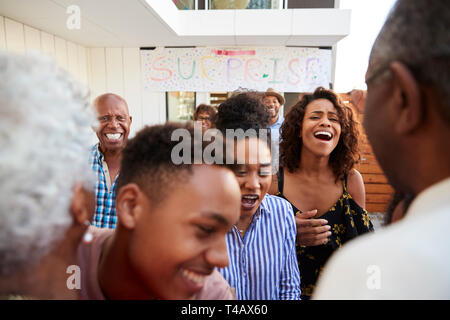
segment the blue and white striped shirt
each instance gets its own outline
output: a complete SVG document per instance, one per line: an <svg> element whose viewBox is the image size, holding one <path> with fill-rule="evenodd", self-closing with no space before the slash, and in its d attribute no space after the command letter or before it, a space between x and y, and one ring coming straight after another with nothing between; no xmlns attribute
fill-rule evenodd
<svg viewBox="0 0 450 320"><path fill-rule="evenodd" d="M97 176L97 181L95 185L95 191L96 203L95 214L92 223L95 227L115 229L117 220L115 204L116 189L116 185L118 174L109 190L103 165L103 155L100 151L97 143L92 149L90 163Z"/></svg>
<svg viewBox="0 0 450 320"><path fill-rule="evenodd" d="M228 266L219 270L230 285L236 289L236 297L240 300L300 300L300 276L295 249L296 233L296 226L291 204L284 199L266 194L254 217L252 222L243 239L235 225L227 234L226 239L230 262Z"/></svg>

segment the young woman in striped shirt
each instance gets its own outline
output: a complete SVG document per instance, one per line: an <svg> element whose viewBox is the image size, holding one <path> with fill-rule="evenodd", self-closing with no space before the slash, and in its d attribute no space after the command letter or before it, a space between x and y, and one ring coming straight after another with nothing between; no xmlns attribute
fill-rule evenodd
<svg viewBox="0 0 450 320"><path fill-rule="evenodd" d="M267 194L271 181L272 170L271 166L270 137L270 130L267 130L269 115L261 99L253 94L241 93L229 99L220 105L216 125L219 130L225 133L227 129L241 129L245 131L252 128L254 133L234 140L235 155L233 168L241 190L241 207L239 220L226 236L227 246L230 262L228 266L219 270L232 288L235 288L237 299L250 300L257 300L300 299L300 279L295 250L296 227L291 205L286 200Z"/></svg>

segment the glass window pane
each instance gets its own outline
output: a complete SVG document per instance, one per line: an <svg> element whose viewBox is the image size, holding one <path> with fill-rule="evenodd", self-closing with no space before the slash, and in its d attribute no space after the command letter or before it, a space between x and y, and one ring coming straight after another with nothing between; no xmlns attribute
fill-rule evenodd
<svg viewBox="0 0 450 320"><path fill-rule="evenodd" d="M282 0L209 0L209 5L210 9L282 9Z"/></svg>
<svg viewBox="0 0 450 320"><path fill-rule="evenodd" d="M195 92L181 92L178 91L174 92L167 92L167 120L170 121L182 121L180 122L188 121L193 119L193 114L195 110Z"/></svg>
<svg viewBox="0 0 450 320"><path fill-rule="evenodd" d="M210 9L244 9L248 6L249 0L209 0L209 5Z"/></svg>
<svg viewBox="0 0 450 320"><path fill-rule="evenodd" d="M210 105L217 107L229 97L229 94L226 92L211 92L210 95Z"/></svg>
<svg viewBox="0 0 450 320"><path fill-rule="evenodd" d="M272 0L250 0L248 5L247 8L248 9L271 9L272 7Z"/></svg>
<svg viewBox="0 0 450 320"><path fill-rule="evenodd" d="M183 10L194 10L195 8L195 0L172 0L175 5L176 5L178 9Z"/></svg>
<svg viewBox="0 0 450 320"><path fill-rule="evenodd" d="M212 9L283 9L283 0L209 0L209 8ZM335 8L335 0L288 0L288 8Z"/></svg>
<svg viewBox="0 0 450 320"><path fill-rule="evenodd" d="M289 0L288 3L288 8L334 8L335 5L334 0Z"/></svg>

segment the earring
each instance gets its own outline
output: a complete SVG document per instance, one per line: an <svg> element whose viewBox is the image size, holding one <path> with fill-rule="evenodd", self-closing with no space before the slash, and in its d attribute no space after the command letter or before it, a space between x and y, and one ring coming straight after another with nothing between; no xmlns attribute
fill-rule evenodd
<svg viewBox="0 0 450 320"><path fill-rule="evenodd" d="M93 238L93 234L91 233L89 229L90 223L87 219L84 223L88 228L86 232L83 237L83 242L84 244L88 244L92 242Z"/></svg>

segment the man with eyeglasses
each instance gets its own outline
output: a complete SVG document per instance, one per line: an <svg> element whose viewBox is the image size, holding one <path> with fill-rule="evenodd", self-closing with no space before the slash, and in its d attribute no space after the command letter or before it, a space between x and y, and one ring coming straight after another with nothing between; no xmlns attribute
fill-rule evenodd
<svg viewBox="0 0 450 320"><path fill-rule="evenodd" d="M450 299L450 178L450 8L448 0L398 0L388 17L373 46L366 75L368 94L365 108L364 125L377 159L395 191L415 197L401 220L375 233L352 241L333 256L323 272L314 295L314 299Z"/></svg>
<svg viewBox="0 0 450 320"><path fill-rule="evenodd" d="M125 100L118 95L111 93L107 93L97 97L94 101L93 104L98 116L99 126L95 128L99 143L92 148L91 155L91 165L97 176L97 180L95 188L96 204L95 214L92 224L97 227L115 229L117 220L115 204L115 198L116 184L119 173L121 157L122 151L126 145L132 121L132 117L129 115L128 106Z"/></svg>

